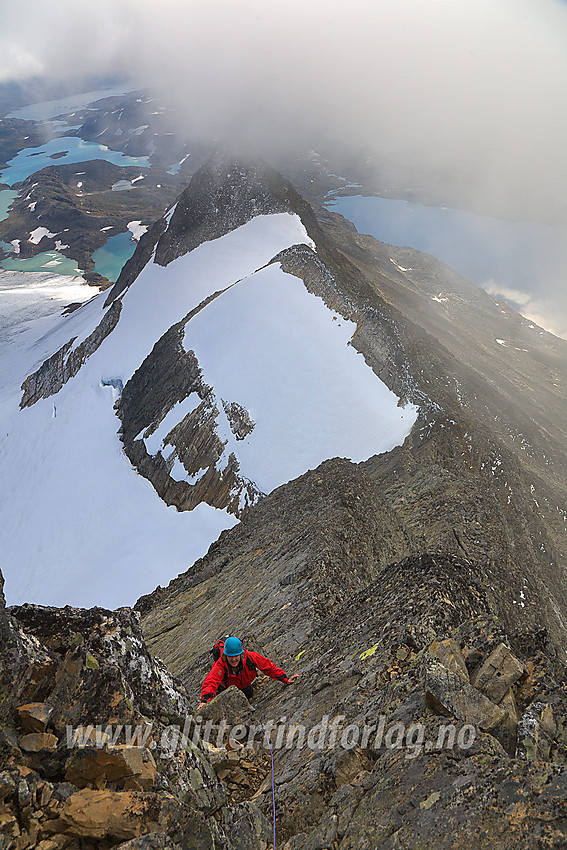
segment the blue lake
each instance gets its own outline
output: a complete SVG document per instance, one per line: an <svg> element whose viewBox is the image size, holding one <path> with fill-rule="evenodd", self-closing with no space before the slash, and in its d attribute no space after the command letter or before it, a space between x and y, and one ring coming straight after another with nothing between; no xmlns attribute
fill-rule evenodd
<svg viewBox="0 0 567 850"><path fill-rule="evenodd" d="M23 149L9 162L0 174L0 181L11 186L25 179L46 166L78 163L90 160L101 159L119 166L134 166L145 168L151 166L147 156L139 157L131 157L119 152L111 150L105 146L85 141L76 137L62 137L53 140L39 147Z"/></svg>
<svg viewBox="0 0 567 850"><path fill-rule="evenodd" d="M8 209L12 202L17 196L17 191L11 190L2 190L0 193L0 221L4 220L8 214Z"/></svg>
<svg viewBox="0 0 567 850"><path fill-rule="evenodd" d="M567 241L561 228L535 222L507 221L451 208L431 207L416 203L377 197L352 196L348 197L332 197L326 205L354 223L360 233L369 234L382 241L399 246L412 247L436 257L476 284L484 287L493 281L499 285L531 293L543 270L553 269L556 275L567 276Z"/></svg>
<svg viewBox="0 0 567 850"><path fill-rule="evenodd" d="M62 275L76 275L81 274L81 270L78 268L76 260L68 258L56 251L47 251L30 258L23 259L16 256L7 258L0 262L0 267L6 270L12 271L31 272L51 272Z"/></svg>
<svg viewBox="0 0 567 850"><path fill-rule="evenodd" d="M50 101L44 101L28 105L12 112L8 117L23 120L47 121L61 115L87 108L91 104L101 99L116 96L127 94L133 91L133 85L115 86L81 93Z"/></svg>
<svg viewBox="0 0 567 850"><path fill-rule="evenodd" d="M131 257L134 252L136 247L136 243L131 237L131 232L123 233L110 237L105 245L93 253L92 258L95 264L94 269L97 273L105 277L112 282L116 281L125 262Z"/></svg>
<svg viewBox="0 0 567 850"><path fill-rule="evenodd" d="M0 268L11 271L51 271L58 274L69 275L75 275L80 273L76 260L70 259L55 251L49 251L27 259L19 258L16 254L0 262ZM2 190L0 194L0 221L6 218L8 213L8 208L18 193L12 190ZM0 241L0 245L5 251L14 252L14 246Z"/></svg>

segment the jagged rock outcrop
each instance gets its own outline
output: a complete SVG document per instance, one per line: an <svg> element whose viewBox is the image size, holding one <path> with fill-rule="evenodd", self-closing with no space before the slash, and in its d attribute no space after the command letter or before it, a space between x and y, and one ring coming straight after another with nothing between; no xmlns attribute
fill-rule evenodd
<svg viewBox="0 0 567 850"><path fill-rule="evenodd" d="M268 536L269 522L259 529L250 520L264 509L274 519L274 503L290 485L279 489L248 514L240 529L230 530L192 572L140 602L147 641L180 673L195 696L210 660L202 644L216 632L237 631L248 645L277 660L288 672L301 671L301 679L288 689L263 680L256 687L254 716L281 741L275 749L278 842L288 850L314 850L321 847L352 848L426 847L531 848L536 833L544 846L560 846L567 838L565 827L567 684L564 668L544 629L523 629L508 633L495 614L497 606L488 576L476 564L454 556L422 555L372 568L362 562L355 541L370 543L369 497L371 482L360 488L360 510L369 524L357 539L348 500L342 517L338 502L320 519L323 528L333 515L326 555L343 544L341 571L326 570L320 541L319 564L310 552L317 538L305 538L296 523L310 496L315 504L316 479L324 480L327 465L302 478L303 492L296 484L297 514L288 502L279 514L273 538ZM268 777L254 797L268 814L271 806L271 784ZM288 522L297 544L288 561L283 530ZM286 564L288 581L276 580ZM304 565L304 573L293 567L293 560ZM251 717L243 722L248 730L255 724ZM346 490L344 478L335 496Z"/></svg>
<svg viewBox="0 0 567 850"><path fill-rule="evenodd" d="M68 380L77 374L79 370L86 360L102 343L115 327L119 319L122 307L121 302L115 301L104 315L94 331L73 349L74 338L69 341L58 351L44 362L36 372L27 377L22 386L22 399L20 403L21 408L30 406L41 398L47 398L57 393Z"/></svg>
<svg viewBox="0 0 567 850"><path fill-rule="evenodd" d="M158 243L156 251L156 262L165 265L204 242L218 238L244 224L255 216L289 211L293 204L294 189L280 174L261 160L247 159L219 149L192 178L190 189L185 191L178 200L168 228Z"/></svg>
<svg viewBox="0 0 567 850"><path fill-rule="evenodd" d="M149 655L140 632L138 615L126 608L118 611L43 608L27 605L0 611L0 758L0 845L7 850L30 848L111 848L129 840L142 842L137 847L167 846L175 849L192 847L267 848L268 827L263 815L249 802L231 806L209 760L207 746L200 736L182 686L168 673L162 663Z"/></svg>
<svg viewBox="0 0 567 850"><path fill-rule="evenodd" d="M228 510L240 517L242 501L245 507L254 503L261 494L257 487L240 475L240 467L234 455L230 455L225 465L218 466L225 448L216 431L216 418L219 412L212 389L204 383L198 362L193 351L185 351L182 341L186 323L190 320L190 314L164 334L124 388L117 410L122 423L121 434L125 453L138 471L151 481L160 497L169 505L174 505L180 510L190 510L202 502ZM175 405L190 397L193 392L198 400L195 407L164 436L164 445L168 448L153 455L148 452L144 440L152 434ZM252 430L243 408L233 402L227 409L234 411L241 424L236 426L245 434ZM175 460L179 461L188 476L197 478L194 484L177 480L170 474Z"/></svg>

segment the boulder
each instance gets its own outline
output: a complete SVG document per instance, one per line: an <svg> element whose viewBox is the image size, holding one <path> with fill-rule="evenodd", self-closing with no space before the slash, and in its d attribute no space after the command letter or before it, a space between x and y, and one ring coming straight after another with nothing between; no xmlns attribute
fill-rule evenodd
<svg viewBox="0 0 567 850"><path fill-rule="evenodd" d="M524 666L513 654L508 646L501 642L490 654L483 664L475 672L472 678L472 684L496 704L500 702L510 687L524 675Z"/></svg>
<svg viewBox="0 0 567 850"><path fill-rule="evenodd" d="M53 750L57 748L59 739L55 735L44 732L36 732L22 736L19 741L20 748L25 751L31 753L43 750Z"/></svg>
<svg viewBox="0 0 567 850"><path fill-rule="evenodd" d="M83 789L72 794L64 803L61 812L61 817L66 826L66 832L75 836L96 839L110 838L126 840L138 837L144 834L157 831L158 827L164 831L176 824L181 826L185 819L182 805L169 795L129 791L115 792L103 790Z"/></svg>
<svg viewBox="0 0 567 850"><path fill-rule="evenodd" d="M43 732L47 725L53 710L52 707L45 703L28 703L17 708L17 713L22 727L25 732Z"/></svg>
<svg viewBox="0 0 567 850"><path fill-rule="evenodd" d="M466 665L465 660L458 643L453 639L449 638L441 641L434 641L429 647L429 654L435 658L445 667L456 675L465 682L469 683L469 676Z"/></svg>
<svg viewBox="0 0 567 850"><path fill-rule="evenodd" d="M494 732L506 717L506 712L491 701L470 684L435 660L425 657L423 667L424 686L427 704L438 714L455 717L463 722L472 724L487 732Z"/></svg>
<svg viewBox="0 0 567 850"><path fill-rule="evenodd" d="M102 779L111 782L120 782L135 790L142 790L151 788L155 782L156 774L156 765L150 750L144 747L119 745L119 746L99 748L95 747L82 748L75 751L68 759L66 765L66 780L81 788L98 783Z"/></svg>
<svg viewBox="0 0 567 850"><path fill-rule="evenodd" d="M200 714L205 722L210 720L215 724L219 724L224 721L229 728L242 724L246 724L251 722L253 717L253 708L244 694L241 690L235 687L230 687L214 698L201 709Z"/></svg>
<svg viewBox="0 0 567 850"><path fill-rule="evenodd" d="M138 614L125 607L114 612L102 608L78 609L69 606L60 609L35 605L23 605L10 608L10 614L31 639L39 641L55 656L57 663L56 680L49 693L49 704L54 708L50 722L58 732L63 732L66 725L89 725L96 717L96 723L132 723L134 715L138 714L168 723L190 714L189 702L161 661L150 656L141 633Z"/></svg>

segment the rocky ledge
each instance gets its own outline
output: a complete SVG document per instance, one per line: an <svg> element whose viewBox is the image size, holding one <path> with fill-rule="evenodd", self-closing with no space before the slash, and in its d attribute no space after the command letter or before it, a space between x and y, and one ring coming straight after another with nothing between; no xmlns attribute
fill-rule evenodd
<svg viewBox="0 0 567 850"><path fill-rule="evenodd" d="M0 847L5 850L72 848L145 848L266 847L269 830L264 817L254 805L245 801L232 805L207 756L207 746L198 735L185 690L147 650L141 634L138 615L127 608L114 612L96 608L88 611L69 608L58 609L27 605L5 611L2 598L0 613Z"/></svg>

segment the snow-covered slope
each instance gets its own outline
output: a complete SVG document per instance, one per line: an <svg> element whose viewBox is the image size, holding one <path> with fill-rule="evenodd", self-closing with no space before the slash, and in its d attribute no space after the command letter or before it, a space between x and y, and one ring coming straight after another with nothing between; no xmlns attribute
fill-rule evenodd
<svg viewBox="0 0 567 850"><path fill-rule="evenodd" d="M137 597L174 577L204 553L221 530L235 524L236 516L202 503L189 512L165 506L148 480L139 475L123 453L114 401L162 337L176 323L184 323L184 348L194 352L209 394L205 400L217 414L212 425L225 448L216 466L220 469L232 452L240 465L240 476L265 493L334 455L360 460L402 442L416 418L414 407L398 408L397 400L348 343L357 327L328 309L320 298L307 292L302 281L269 262L281 251L295 244L313 245L299 217L288 213L257 216L228 234L204 243L164 267L149 262L124 294L118 322L59 391L20 409L22 380L72 340L61 357L69 359L91 335L107 311L103 292L67 317L41 320L38 327L12 342L6 353L0 412L2 471L0 499L5 587L8 602L115 606L133 603ZM160 452L173 479L197 485L201 474L189 473L166 440L172 429L205 402L195 391L162 415L158 428L136 435L151 456ZM249 424L243 430L235 427L232 414L236 409Z"/></svg>

